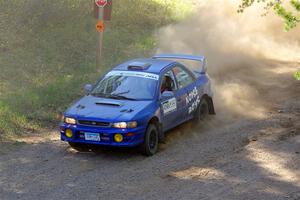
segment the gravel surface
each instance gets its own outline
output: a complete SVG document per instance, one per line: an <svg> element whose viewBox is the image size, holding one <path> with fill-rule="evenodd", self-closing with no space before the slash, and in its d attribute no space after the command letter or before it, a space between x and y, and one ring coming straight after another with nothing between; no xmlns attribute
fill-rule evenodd
<svg viewBox="0 0 300 200"><path fill-rule="evenodd" d="M224 102L224 96L216 95L217 115L213 117L204 123L196 125L189 122L169 132L166 144L161 144L159 152L151 157L145 157L141 155L134 149L98 149L94 152L78 152L59 140L58 131L51 131L22 138L16 143L0 143L0 199L138 199L283 199L300 199L300 82L295 81L290 73L265 75L264 82L257 82L258 79L244 79L245 83L260 94L259 101L252 101L250 97L239 96L239 99L229 102ZM241 91L231 85L230 94L239 95ZM284 80L285 86L278 87L272 83ZM222 85L222 79L218 79L216 85ZM219 90L216 94L225 94Z"/></svg>

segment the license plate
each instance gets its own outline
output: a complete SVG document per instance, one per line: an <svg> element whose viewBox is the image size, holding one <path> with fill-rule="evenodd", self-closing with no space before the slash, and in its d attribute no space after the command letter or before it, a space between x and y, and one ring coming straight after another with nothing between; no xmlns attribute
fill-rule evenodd
<svg viewBox="0 0 300 200"><path fill-rule="evenodd" d="M85 139L85 140L94 141L100 141L100 137L99 133L92 133L86 132L84 133Z"/></svg>

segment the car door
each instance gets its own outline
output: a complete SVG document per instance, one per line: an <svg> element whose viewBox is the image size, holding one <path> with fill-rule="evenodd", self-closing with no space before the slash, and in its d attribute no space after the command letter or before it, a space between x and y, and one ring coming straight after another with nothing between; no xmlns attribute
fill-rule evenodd
<svg viewBox="0 0 300 200"><path fill-rule="evenodd" d="M178 112L180 122L178 123L181 123L189 119L191 117L189 117L192 112L194 112L196 105L199 100L200 103L200 98L198 101L198 91L195 84L195 77L184 67L180 65L179 65L177 66L176 66L172 69L175 77L179 95L182 99L181 100L181 106Z"/></svg>
<svg viewBox="0 0 300 200"><path fill-rule="evenodd" d="M172 128L178 125L180 116L179 115L181 111L182 102L184 102L183 92L178 90L177 87L174 74L173 73L172 69L169 69L168 71L162 74L160 84L160 99L162 120L164 130L167 130ZM170 96L166 97L162 97L162 94L166 91L162 91L163 79L165 76L169 77L172 82L172 87L167 90L169 92Z"/></svg>

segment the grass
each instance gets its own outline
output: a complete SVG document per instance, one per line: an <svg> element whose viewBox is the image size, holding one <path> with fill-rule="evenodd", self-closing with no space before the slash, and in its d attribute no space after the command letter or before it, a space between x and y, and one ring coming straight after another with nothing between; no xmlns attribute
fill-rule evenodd
<svg viewBox="0 0 300 200"><path fill-rule="evenodd" d="M57 125L60 115L72 102L83 94L82 88L85 83L93 83L105 72L115 65L131 58L138 57L148 57L154 53L156 46L156 41L153 32L162 26L180 21L187 15L192 12L192 5L178 0L141 0L137 1L131 0L114 1L112 19L108 24L104 36L103 59L100 66L96 66L96 49L97 33L95 29L96 20L93 16L93 0L54 0L50 1L30 0L0 0L0 54L0 135L10 136L36 130L53 125Z"/></svg>

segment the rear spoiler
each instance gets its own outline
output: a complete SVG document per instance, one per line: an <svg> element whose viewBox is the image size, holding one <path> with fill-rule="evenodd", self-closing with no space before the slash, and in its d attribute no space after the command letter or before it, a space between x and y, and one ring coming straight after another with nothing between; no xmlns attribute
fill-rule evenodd
<svg viewBox="0 0 300 200"><path fill-rule="evenodd" d="M204 56L187 55L181 54L159 54L152 57L154 59L166 58L166 59L170 58L171 59L181 59L188 60L199 61L201 64L201 71L194 71L197 73L205 74L207 70L206 59Z"/></svg>

